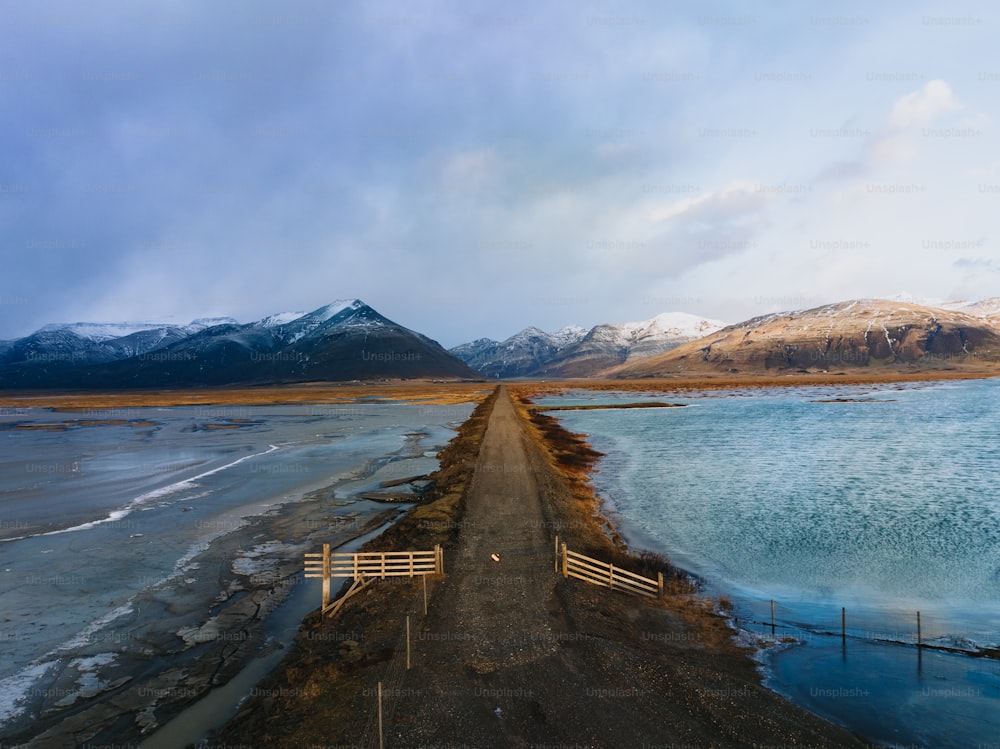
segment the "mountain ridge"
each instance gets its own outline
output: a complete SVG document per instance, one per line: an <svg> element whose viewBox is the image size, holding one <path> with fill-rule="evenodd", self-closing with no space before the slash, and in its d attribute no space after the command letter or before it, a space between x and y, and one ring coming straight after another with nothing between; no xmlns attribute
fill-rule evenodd
<svg viewBox="0 0 1000 749"><path fill-rule="evenodd" d="M359 299L338 300L308 312L281 312L244 325L229 317L200 318L185 325L150 322L49 324L22 338L0 342L0 388L144 388L412 378L600 377L605 378L673 377L682 374L754 374L856 370L904 371L996 367L1000 362L1000 297L975 301L942 302L936 306L889 299L853 299L795 311L766 313L732 325L686 313L666 312L641 322L596 325L588 330L571 324L551 334L531 325L501 342L482 337L447 351L435 341L388 319Z"/></svg>
<svg viewBox="0 0 1000 749"><path fill-rule="evenodd" d="M300 315L281 313L242 325L231 318L218 318L225 322L192 330L180 328L144 329L117 338L94 340L82 337L72 329L87 331L92 324L79 323L42 329L0 350L0 388L133 388L282 383L318 380L339 381L362 379L441 378L477 379L481 376L428 337L393 322L358 299L340 300ZM128 324L117 327L124 332Z"/></svg>
<svg viewBox="0 0 1000 749"><path fill-rule="evenodd" d="M545 376L585 377L594 375L604 369L627 361L654 355L724 326L723 322L680 312L664 312L646 321L596 325L588 330L578 326L567 326L554 333L547 333L532 325L500 342L485 338L454 347L450 352L490 378Z"/></svg>
<svg viewBox="0 0 1000 749"><path fill-rule="evenodd" d="M997 305L991 300L962 304L978 314L942 307L935 307L898 301L874 299L853 299L803 310L770 313L728 326L700 339L682 345L670 351L632 363L626 363L602 370L600 376L614 378L675 376L679 374L755 374L781 372L825 372L842 369L926 370L989 366L1000 363L1000 318L993 313Z"/></svg>

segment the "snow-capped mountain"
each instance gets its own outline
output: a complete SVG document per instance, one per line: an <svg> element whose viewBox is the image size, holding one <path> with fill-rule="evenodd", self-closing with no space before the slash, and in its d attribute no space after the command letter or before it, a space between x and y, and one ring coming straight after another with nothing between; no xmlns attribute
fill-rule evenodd
<svg viewBox="0 0 1000 749"><path fill-rule="evenodd" d="M194 322L189 328L141 329L124 336L97 341L79 336L73 328L97 335L116 330L125 331L129 326L54 326L15 342L0 358L0 387L91 387L96 388L206 385L384 378L441 377L475 378L479 375L430 339L389 320L359 300L336 302L308 313L280 313L243 326L230 318Z"/></svg>
<svg viewBox="0 0 1000 749"><path fill-rule="evenodd" d="M236 323L235 319L229 317L199 318L186 325L179 325L167 322L141 322L105 323L83 322L46 324L35 333L48 333L62 331L71 333L83 339L99 342L126 337L141 332L154 332L166 330L179 330L187 334L191 334L211 326L221 324Z"/></svg>
<svg viewBox="0 0 1000 749"><path fill-rule="evenodd" d="M452 354L483 374L493 378L528 376L536 372L540 364L551 360L564 350L583 339L588 331L578 326L568 326L554 333L548 333L534 327L529 327L501 342L485 338L461 345L450 350Z"/></svg>
<svg viewBox="0 0 1000 749"><path fill-rule="evenodd" d="M616 324L606 324L595 326L586 337L545 368L546 374L569 376L588 376L611 366L656 355L675 348L681 344L701 337L724 327L725 323L685 313L661 313L648 321Z"/></svg>
<svg viewBox="0 0 1000 749"><path fill-rule="evenodd" d="M968 311L925 306L891 300L857 299L800 311L767 314L731 326L657 356L626 363L601 374L608 376L625 377L651 377L712 372L761 374L802 371L831 371L888 368L916 370L990 367L1000 359L1000 320L989 317L990 302L963 305Z"/></svg>
<svg viewBox="0 0 1000 749"><path fill-rule="evenodd" d="M358 310L365 306L363 302L356 300L339 300L311 312L305 313L281 313L267 317L253 325L273 329L275 333L283 342L291 344L322 328L331 320L336 319L343 324L344 317L337 317L347 310Z"/></svg>
<svg viewBox="0 0 1000 749"><path fill-rule="evenodd" d="M12 342L4 349L0 349L0 364L68 362L79 364L94 364L110 362L139 355L180 340L205 328L210 323L206 320L181 326L159 323L79 323L47 325L30 335Z"/></svg>
<svg viewBox="0 0 1000 749"><path fill-rule="evenodd" d="M587 331L577 326L571 326L552 334L531 327L502 342L483 339L451 349L451 353L490 377L551 376L585 377L617 364L655 355L724 327L725 323L685 313L662 313L647 321L599 325Z"/></svg>

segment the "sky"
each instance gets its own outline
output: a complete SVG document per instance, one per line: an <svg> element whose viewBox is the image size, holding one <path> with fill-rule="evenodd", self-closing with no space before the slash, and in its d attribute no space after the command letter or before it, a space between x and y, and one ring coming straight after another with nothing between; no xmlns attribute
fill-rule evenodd
<svg viewBox="0 0 1000 749"><path fill-rule="evenodd" d="M644 320L663 312L688 312L727 322L860 297L898 298L917 303L1000 297L1000 7L988 2L725 2L398 0L154 0L145 3L0 0L0 340L23 336L50 322L172 320L228 315L244 323L287 310L309 311L337 299L360 298L388 317L450 346L482 337L502 339L531 324L551 332L565 326Z"/></svg>

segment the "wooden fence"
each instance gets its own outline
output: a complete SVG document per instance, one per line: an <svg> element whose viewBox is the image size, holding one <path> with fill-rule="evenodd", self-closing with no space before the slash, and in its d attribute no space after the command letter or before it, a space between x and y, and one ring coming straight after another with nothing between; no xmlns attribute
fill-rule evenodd
<svg viewBox="0 0 1000 749"><path fill-rule="evenodd" d="M662 572L655 580L618 568L611 564L568 550L565 543L560 544L557 536L556 543L556 570L561 572L564 578L571 577L590 583L632 594L654 598L663 596L664 586Z"/></svg>
<svg viewBox="0 0 1000 749"><path fill-rule="evenodd" d="M322 553L305 553L305 578L321 578L323 582L322 597L322 614L335 615L348 598L363 589L370 580L391 577L412 577L421 575L444 574L443 551L439 545L428 551L331 553L329 544L324 544ZM334 602L330 602L331 579L336 577L353 578L354 583L344 596Z"/></svg>

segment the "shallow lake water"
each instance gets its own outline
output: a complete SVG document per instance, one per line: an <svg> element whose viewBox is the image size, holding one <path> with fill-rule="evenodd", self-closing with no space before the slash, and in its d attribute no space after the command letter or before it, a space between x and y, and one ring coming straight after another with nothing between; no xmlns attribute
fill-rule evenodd
<svg viewBox="0 0 1000 749"><path fill-rule="evenodd" d="M594 447L604 453L593 482L634 546L667 552L677 564L701 578L710 592L730 597L739 626L769 635L770 601L775 600L775 635L796 638L802 646L781 648L767 657L767 683L778 691L874 740L912 746L984 746L1000 737L1000 670L995 660L945 652L944 648L974 652L1000 644L1000 380L979 380L871 386L791 387L677 394L577 393L538 400L539 405L670 400L686 407L558 412L567 428L587 434ZM916 647L918 610L921 616L922 653Z"/></svg>

